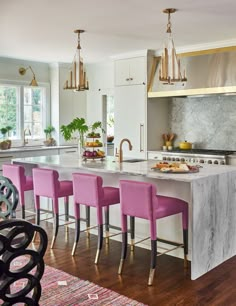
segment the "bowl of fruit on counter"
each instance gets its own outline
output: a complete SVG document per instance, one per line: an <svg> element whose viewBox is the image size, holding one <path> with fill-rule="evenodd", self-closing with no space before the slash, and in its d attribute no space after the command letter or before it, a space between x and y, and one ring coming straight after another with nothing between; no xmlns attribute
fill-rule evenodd
<svg viewBox="0 0 236 306"><path fill-rule="evenodd" d="M105 152L102 150L90 150L88 149L83 152L83 160L92 160L101 159L101 160L105 158Z"/></svg>

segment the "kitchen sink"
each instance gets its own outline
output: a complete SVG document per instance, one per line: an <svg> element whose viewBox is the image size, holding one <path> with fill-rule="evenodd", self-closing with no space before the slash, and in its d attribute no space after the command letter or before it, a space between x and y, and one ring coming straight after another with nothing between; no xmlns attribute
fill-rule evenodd
<svg viewBox="0 0 236 306"><path fill-rule="evenodd" d="M128 160L123 160L123 162L129 163L133 163L147 161L144 159L126 159Z"/></svg>

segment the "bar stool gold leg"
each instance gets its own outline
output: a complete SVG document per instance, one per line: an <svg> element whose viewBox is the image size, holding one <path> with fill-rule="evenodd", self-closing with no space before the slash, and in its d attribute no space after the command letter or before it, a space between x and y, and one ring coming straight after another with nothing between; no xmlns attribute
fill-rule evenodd
<svg viewBox="0 0 236 306"><path fill-rule="evenodd" d="M155 272L155 269L150 269L148 283L148 284L150 287L153 283L154 276Z"/></svg>
<svg viewBox="0 0 236 306"><path fill-rule="evenodd" d="M118 271L118 274L121 275L123 270L124 263L124 259L122 259L121 258L120 263Z"/></svg>
<svg viewBox="0 0 236 306"><path fill-rule="evenodd" d="M135 240L133 239L131 239L131 247L130 247L132 252L134 252L134 250Z"/></svg>
<svg viewBox="0 0 236 306"><path fill-rule="evenodd" d="M56 238L56 236L53 236L51 244L51 250L53 248Z"/></svg>
<svg viewBox="0 0 236 306"><path fill-rule="evenodd" d="M105 236L106 234L106 244L109 244L109 231L106 231Z"/></svg>
<svg viewBox="0 0 236 306"><path fill-rule="evenodd" d="M73 246L72 252L71 255L74 256L77 245L76 241Z"/></svg>
<svg viewBox="0 0 236 306"><path fill-rule="evenodd" d="M99 259L100 255L100 249L97 249L95 260L95 264L98 264Z"/></svg>

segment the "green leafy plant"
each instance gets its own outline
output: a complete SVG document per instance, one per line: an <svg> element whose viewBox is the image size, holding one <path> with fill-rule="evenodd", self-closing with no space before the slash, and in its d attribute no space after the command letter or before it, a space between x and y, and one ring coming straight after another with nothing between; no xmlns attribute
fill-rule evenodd
<svg viewBox="0 0 236 306"><path fill-rule="evenodd" d="M44 130L45 136L46 134L46 139L52 138L52 134L55 130L56 129L52 126L51 125L47 126Z"/></svg>
<svg viewBox="0 0 236 306"><path fill-rule="evenodd" d="M7 132L8 132L7 128L4 127L0 129L1 134L3 135L3 139L7 138L6 137Z"/></svg>
<svg viewBox="0 0 236 306"><path fill-rule="evenodd" d="M1 127L0 132L2 133L4 140L6 137L7 134L9 138L10 135L9 134L10 130L14 129L10 126L7 126L2 128Z"/></svg>
<svg viewBox="0 0 236 306"><path fill-rule="evenodd" d="M76 117L67 125L62 125L60 128L60 130L65 140L72 140L76 132L81 144L83 147L84 141L84 136L85 134L89 129L88 125L86 123L84 118L80 118Z"/></svg>
<svg viewBox="0 0 236 306"><path fill-rule="evenodd" d="M2 128L1 127L0 131L3 136L3 141L0 142L0 149L9 149L11 146L11 140L7 139L6 140L6 136L7 134L9 138L10 135L9 134L10 130L12 130L12 127L11 126L7 126Z"/></svg>

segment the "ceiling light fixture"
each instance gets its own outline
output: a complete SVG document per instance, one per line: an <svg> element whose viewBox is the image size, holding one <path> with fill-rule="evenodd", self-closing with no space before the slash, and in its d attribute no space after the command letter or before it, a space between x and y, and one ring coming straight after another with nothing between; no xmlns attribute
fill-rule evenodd
<svg viewBox="0 0 236 306"><path fill-rule="evenodd" d="M174 83L179 82L186 82L187 80L185 70L181 74L180 60L177 56L176 52L172 35L171 24L171 14L176 12L177 10L173 8L168 8L163 10L163 14L164 13L168 14L168 20L166 33L168 34L166 41L164 43L164 49L162 53L161 60L161 66L159 72L159 80L165 84L173 85Z"/></svg>
<svg viewBox="0 0 236 306"><path fill-rule="evenodd" d="M28 68L20 67L19 69L19 71L18 69L20 75L25 75L26 71L29 69L30 69L33 75L33 78L29 85L30 86L38 86L38 84L35 77L35 74L31 66L26 67Z"/></svg>
<svg viewBox="0 0 236 306"><path fill-rule="evenodd" d="M75 55L72 63L72 67L70 71L69 78L66 82L64 86L64 89L71 89L75 91L82 91L87 90L89 89L89 85L88 81L86 77L86 74L83 63L83 60L80 53L81 48L80 43L80 34L84 32L84 30L76 30L73 32L78 34L78 43Z"/></svg>

